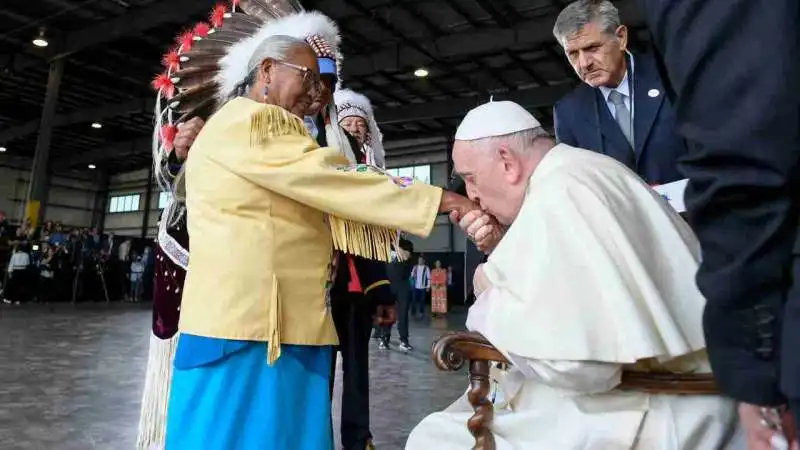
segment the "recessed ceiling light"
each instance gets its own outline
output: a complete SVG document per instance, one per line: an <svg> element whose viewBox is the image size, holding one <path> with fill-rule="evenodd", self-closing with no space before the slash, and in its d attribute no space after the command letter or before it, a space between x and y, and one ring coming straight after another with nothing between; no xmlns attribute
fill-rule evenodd
<svg viewBox="0 0 800 450"><path fill-rule="evenodd" d="M90 164L89 163L88 168L93 170L96 169L96 165L92 164Z"/></svg>
<svg viewBox="0 0 800 450"><path fill-rule="evenodd" d="M96 129L100 129L102 128L102 124L98 122L93 122L91 125L92 128Z"/></svg>
<svg viewBox="0 0 800 450"><path fill-rule="evenodd" d="M428 70L427 70L423 68L418 68L420 69L415 70L414 74L416 77L423 78L428 76L429 74Z"/></svg>
<svg viewBox="0 0 800 450"><path fill-rule="evenodd" d="M0 146L0 153L8 151L7 150L7 148L2 146Z"/></svg>

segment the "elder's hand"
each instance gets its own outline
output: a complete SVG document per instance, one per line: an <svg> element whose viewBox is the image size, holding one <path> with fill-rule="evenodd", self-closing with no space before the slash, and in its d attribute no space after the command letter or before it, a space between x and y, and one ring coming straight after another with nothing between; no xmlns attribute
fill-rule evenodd
<svg viewBox="0 0 800 450"><path fill-rule="evenodd" d="M176 157L181 162L185 161L188 156L188 153L195 140L205 124L205 123L200 117L194 117L188 121L178 125L178 130L173 144Z"/></svg>
<svg viewBox="0 0 800 450"><path fill-rule="evenodd" d="M493 216L481 210L473 210L462 216L460 216L454 212L450 212L450 218L453 223L456 223L475 244L480 251L486 254L491 253L503 237L505 230Z"/></svg>
<svg viewBox="0 0 800 450"><path fill-rule="evenodd" d="M466 197L449 191L443 191L442 197L439 209L439 213L448 213L452 217L462 217L474 210L478 209L480 207Z"/></svg>

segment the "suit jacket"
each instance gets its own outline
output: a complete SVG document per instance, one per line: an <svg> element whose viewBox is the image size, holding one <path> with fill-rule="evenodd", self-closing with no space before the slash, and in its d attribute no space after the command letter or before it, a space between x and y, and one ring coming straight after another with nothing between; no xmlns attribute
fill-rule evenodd
<svg viewBox="0 0 800 450"><path fill-rule="evenodd" d="M796 0L772 0L765 2L718 0L687 0L679 2L640 0L658 52L670 95L674 96L679 130L690 143L690 151L680 167L690 180L685 195L689 219L703 247L703 258L696 281L707 300L704 322L710 360L720 388L730 397L752 404L773 405L785 402L779 387L791 398L800 399L800 272L797 229L800 204L800 93L794 80L800 79L800 28L800 6Z"/></svg>
<svg viewBox="0 0 800 450"><path fill-rule="evenodd" d="M320 149L310 136L299 118L280 108L240 98L229 102L208 121L192 148L192 157L186 161L186 200L191 250L180 314L180 332L207 337L268 342L268 361L273 361L279 354L279 344L328 345L337 343L335 328L325 302L334 242L343 243L369 251L372 247L366 236L376 236L389 227L424 236L432 229L441 198L441 189L427 185L398 186L382 175L366 172L349 172L348 161L332 149Z"/></svg>
<svg viewBox="0 0 800 450"><path fill-rule="evenodd" d="M664 87L652 54L634 55L632 88L633 92L634 133L635 149L631 148L608 108L601 91L583 83L556 104L554 110L555 131L557 140L571 146L595 151L614 158L628 166L650 184L663 184L685 178L679 173L677 161L686 153L685 140L679 136L675 127L675 113L669 101L665 100Z"/></svg>

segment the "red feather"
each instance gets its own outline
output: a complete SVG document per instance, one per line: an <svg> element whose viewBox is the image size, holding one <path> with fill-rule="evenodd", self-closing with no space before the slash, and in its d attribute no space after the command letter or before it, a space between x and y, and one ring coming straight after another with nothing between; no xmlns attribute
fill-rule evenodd
<svg viewBox="0 0 800 450"><path fill-rule="evenodd" d="M196 24L193 30L193 34L198 37L205 38L207 37L211 28L210 25L204 22L201 22Z"/></svg>
<svg viewBox="0 0 800 450"><path fill-rule="evenodd" d="M225 5L221 4L217 4L211 12L210 19L211 24L214 28L218 28L222 26L227 9Z"/></svg>
<svg viewBox="0 0 800 450"><path fill-rule="evenodd" d="M178 36L177 41L178 44L181 48L181 52L184 53L190 51L192 47L194 35L193 35L192 31L187 31Z"/></svg>
<svg viewBox="0 0 800 450"><path fill-rule="evenodd" d="M165 149L169 152L173 150L174 140L177 134L178 128L174 125L162 125L160 132L161 141L163 144Z"/></svg>
<svg viewBox="0 0 800 450"><path fill-rule="evenodd" d="M175 92L175 87L169 76L165 73L164 73L157 76L152 82L152 87L158 91L162 91L166 98L170 99L174 96Z"/></svg>
<svg viewBox="0 0 800 450"><path fill-rule="evenodd" d="M168 70L175 71L179 69L180 61L180 57L178 53L177 49L171 50L162 57L162 63L164 67Z"/></svg>

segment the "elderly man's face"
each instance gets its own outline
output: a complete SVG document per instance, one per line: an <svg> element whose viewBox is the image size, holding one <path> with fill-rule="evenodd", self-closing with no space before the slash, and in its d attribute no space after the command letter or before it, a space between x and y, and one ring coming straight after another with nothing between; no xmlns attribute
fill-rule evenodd
<svg viewBox="0 0 800 450"><path fill-rule="evenodd" d="M521 162L506 148L498 148L488 149L467 141L456 141L453 150L453 158L456 171L464 180L468 197L479 204L483 210L496 217L499 222L508 225L512 223L518 214L525 196L525 183L521 183L520 173L522 173Z"/></svg>
<svg viewBox="0 0 800 450"><path fill-rule="evenodd" d="M368 133L368 127L366 121L362 117L354 116L349 116L340 120L340 125L358 141L359 145L363 146L366 141Z"/></svg>
<svg viewBox="0 0 800 450"><path fill-rule="evenodd" d="M616 35L610 35L604 32L600 26L594 23L589 23L574 35L567 38L564 44L564 49L568 59L573 68L582 81L593 87L603 87L615 88L622 80L626 71L625 52L627 45L627 28L621 25L616 31Z"/></svg>

